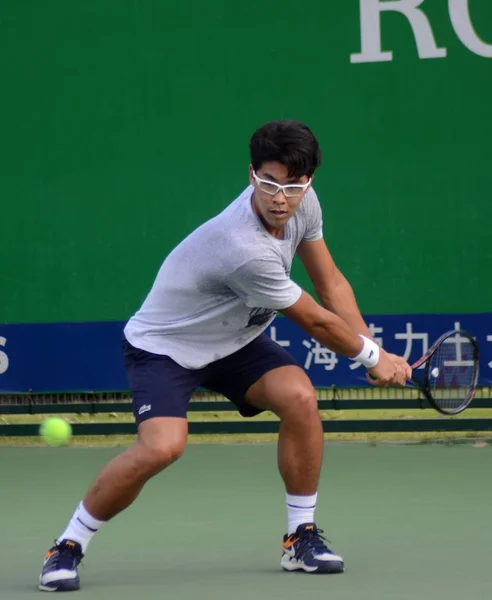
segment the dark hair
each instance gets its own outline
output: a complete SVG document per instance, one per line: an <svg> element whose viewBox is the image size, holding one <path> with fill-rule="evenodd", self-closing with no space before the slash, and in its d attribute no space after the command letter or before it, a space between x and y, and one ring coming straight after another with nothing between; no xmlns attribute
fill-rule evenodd
<svg viewBox="0 0 492 600"><path fill-rule="evenodd" d="M304 175L311 177L316 169L321 163L321 153L317 139L306 124L293 120L276 120L268 123L257 129L252 136L249 144L252 167L257 170L266 162L277 162L284 165L288 171L288 176L292 178L299 178Z"/></svg>

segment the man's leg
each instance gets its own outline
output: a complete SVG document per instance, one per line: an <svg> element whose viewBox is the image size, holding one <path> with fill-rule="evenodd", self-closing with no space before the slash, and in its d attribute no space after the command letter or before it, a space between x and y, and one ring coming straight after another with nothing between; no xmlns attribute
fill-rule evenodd
<svg viewBox="0 0 492 600"><path fill-rule="evenodd" d="M129 449L109 462L102 470L88 491L83 501L86 510L97 519L103 521L108 521L130 505L137 497L146 482L155 475L177 460L182 454L185 448L188 428L186 419L170 417L157 417L142 422L139 427L137 440Z"/></svg>
<svg viewBox="0 0 492 600"><path fill-rule="evenodd" d="M193 389L199 385L199 374L182 368L169 358L138 350L126 344L125 359L133 400L133 406L138 428L136 441L130 448L108 463L101 471L78 506L66 528L46 555L40 578L39 588L44 591L67 591L79 588L78 566L91 540L103 524L129 506L137 497L147 481L179 458L185 449L188 430L186 416L187 404Z"/></svg>
<svg viewBox="0 0 492 600"><path fill-rule="evenodd" d="M147 481L179 458L185 449L187 434L187 419L168 417L158 417L144 421L139 425L137 440L131 447L108 463L101 471L89 489L82 503L84 508L94 519L104 522L108 521L130 505L137 497ZM76 524L73 530L70 525L59 539L74 539L80 543L84 552L91 537L90 532L78 539L75 536L79 528Z"/></svg>
<svg viewBox="0 0 492 600"><path fill-rule="evenodd" d="M71 591L79 588L77 566L85 553L90 542L101 526L129 506L137 497L147 481L179 458L185 449L187 434L187 420L182 418L157 417L145 421L139 425L137 441L127 450L108 463L99 474L89 489L85 497L73 515L67 527L57 540L55 545L49 552L41 574L39 587L43 591Z"/></svg>
<svg viewBox="0 0 492 600"><path fill-rule="evenodd" d="M327 548L315 523L314 516L317 499L317 491L323 456L323 430L314 389L308 377L300 367L289 365L273 369L265 374L249 388L245 398L247 403L260 409L272 411L280 420L278 447L278 467L286 487L286 500L288 516L288 531L283 544L282 568L289 571L302 569L307 572L341 573L344 569L343 559Z"/></svg>
<svg viewBox="0 0 492 600"><path fill-rule="evenodd" d="M273 411L280 419L280 427L278 449L278 466L285 484L288 522L288 530L284 540L282 566L287 570L302 569L309 572L343 572L343 560L327 549L314 522L314 516L323 451L323 431L315 391L307 375L288 352L265 334L261 335L232 356L217 361L205 386L224 395L235 403L243 416L253 416L265 410Z"/></svg>
<svg viewBox="0 0 492 600"><path fill-rule="evenodd" d="M305 373L298 366L284 366L270 371L261 377L246 393L246 402L260 409L271 411L280 418L278 445L278 466L286 488L288 520L288 534L293 534L299 525L314 522L318 486L323 454L323 431L314 389Z"/></svg>
<svg viewBox="0 0 492 600"><path fill-rule="evenodd" d="M280 419L278 447L278 466L289 495L311 496L317 492L323 453L323 431L314 388L305 373L298 366L285 366L271 370L261 377L247 392L246 401L255 407L275 413Z"/></svg>

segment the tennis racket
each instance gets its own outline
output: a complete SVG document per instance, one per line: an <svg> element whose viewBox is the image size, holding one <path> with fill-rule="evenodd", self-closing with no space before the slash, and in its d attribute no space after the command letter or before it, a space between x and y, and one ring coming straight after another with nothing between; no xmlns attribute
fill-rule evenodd
<svg viewBox="0 0 492 600"><path fill-rule="evenodd" d="M479 376L479 349L476 341L471 334L463 330L453 330L445 333L438 338L428 350L412 366L412 381L423 394L433 408L445 415L454 415L462 412L468 407L474 398ZM417 374L417 368L424 366L421 375Z"/></svg>

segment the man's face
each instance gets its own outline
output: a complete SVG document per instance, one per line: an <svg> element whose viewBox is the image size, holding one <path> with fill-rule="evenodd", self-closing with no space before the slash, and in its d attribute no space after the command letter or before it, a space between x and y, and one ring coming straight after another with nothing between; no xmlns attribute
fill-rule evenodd
<svg viewBox="0 0 492 600"><path fill-rule="evenodd" d="M289 178L287 168L282 164L275 162L265 162L256 173L256 179L252 166L250 166L250 182L255 188L253 199L253 208L259 216L268 232L274 235L279 235L286 223L295 213L304 195L309 189L309 179L306 175L299 178ZM285 190L277 190L275 184L284 185L305 185L304 189L292 187Z"/></svg>

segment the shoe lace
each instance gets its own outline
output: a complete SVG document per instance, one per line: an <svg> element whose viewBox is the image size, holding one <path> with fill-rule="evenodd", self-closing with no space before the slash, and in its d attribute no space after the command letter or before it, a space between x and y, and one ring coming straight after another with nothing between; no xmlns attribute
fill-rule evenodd
<svg viewBox="0 0 492 600"><path fill-rule="evenodd" d="M300 538L296 550L297 556L301 559L309 553L313 555L322 554L326 552L330 552L329 548L325 545L325 540L332 543L321 534L325 533L320 529L316 529L312 531L305 531Z"/></svg>
<svg viewBox="0 0 492 600"><path fill-rule="evenodd" d="M55 539L55 546L58 551L54 559L53 563L57 570L60 569L64 569L71 570L78 566L81 561L82 557L81 553L76 549L68 547L65 543L58 544Z"/></svg>

